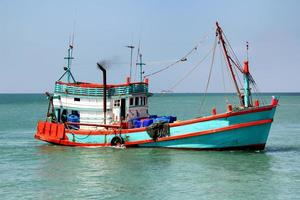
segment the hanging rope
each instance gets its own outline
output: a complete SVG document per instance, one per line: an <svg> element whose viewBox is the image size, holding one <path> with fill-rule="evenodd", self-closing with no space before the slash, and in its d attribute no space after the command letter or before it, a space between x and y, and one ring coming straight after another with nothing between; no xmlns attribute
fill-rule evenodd
<svg viewBox="0 0 300 200"><path fill-rule="evenodd" d="M163 68L154 72L148 74L143 77L145 78L151 76L152 76L166 70L175 65L181 62L183 62L187 61L187 57L189 57L193 52L197 50L200 45L206 40L207 40L207 39L209 35L209 33L205 35L204 39L203 39L194 46L189 52L179 59Z"/></svg>
<svg viewBox="0 0 300 200"><path fill-rule="evenodd" d="M223 90L225 94L224 96L226 104L230 103L229 102L228 95L227 97L226 84L225 80L224 67L224 63L222 57L223 56L221 47L219 45L219 50L220 64L222 77L223 89Z"/></svg>
<svg viewBox="0 0 300 200"><path fill-rule="evenodd" d="M207 81L205 90L203 99L201 103L200 104L199 113L200 113L204 104L206 97L206 96L208 89L211 77L213 65L214 64L215 52L216 47L217 43L217 37L215 37L214 45L213 47L213 51L211 63L209 73L208 79Z"/></svg>
<svg viewBox="0 0 300 200"><path fill-rule="evenodd" d="M145 75L144 78L154 75L166 70L171 67L181 62L182 62L186 61L188 56L196 50L198 49L195 47L193 49L189 51L186 55L173 63L172 63L169 65L159 70L149 74Z"/></svg>
<svg viewBox="0 0 300 200"><path fill-rule="evenodd" d="M233 55L234 59L233 59L230 57L231 60L238 70L243 74L243 70L241 66L241 64L234 51L227 39L225 34L223 32L223 34L228 45L232 55ZM262 95L252 75L250 73L249 78L249 80L252 85L254 90L256 91L258 99L264 104L265 104L264 99L263 100ZM239 76L238 77L240 83L241 85L241 82ZM247 59L248 57L248 51L247 53ZM247 47L248 49L248 45L247 43Z"/></svg>
<svg viewBox="0 0 300 200"><path fill-rule="evenodd" d="M171 87L170 87L169 91L174 89L176 87L184 80L194 71L198 68L203 61L206 60L206 59L211 53L214 49L214 45L203 58L190 70L180 79Z"/></svg>

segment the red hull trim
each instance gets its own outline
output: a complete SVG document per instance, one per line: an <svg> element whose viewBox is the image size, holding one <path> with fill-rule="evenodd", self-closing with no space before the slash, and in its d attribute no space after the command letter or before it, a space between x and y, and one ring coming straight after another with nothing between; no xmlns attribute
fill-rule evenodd
<svg viewBox="0 0 300 200"><path fill-rule="evenodd" d="M163 138L159 138L156 142L173 140L180 139L197 136L211 134L222 132L230 130L238 129L247 127L260 125L270 123L274 120L270 119L265 119L267 120L262 120L234 125L228 126L226 127L209 130L198 132L181 135L176 136L172 136ZM111 146L110 143L78 143L63 139L57 139L50 137L36 134L34 138L41 140L51 143L69 146L73 146L92 147L106 147ZM125 146L128 147L134 146L138 146L139 144L152 143L155 141L151 139L148 140L141 140L133 142L125 142Z"/></svg>

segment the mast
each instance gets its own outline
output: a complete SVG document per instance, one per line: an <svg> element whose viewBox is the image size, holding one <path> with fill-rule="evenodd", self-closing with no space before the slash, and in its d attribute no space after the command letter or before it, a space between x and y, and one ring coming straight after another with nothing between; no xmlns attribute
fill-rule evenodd
<svg viewBox="0 0 300 200"><path fill-rule="evenodd" d="M244 61L244 67L243 71L244 81L244 106L246 107L250 107L252 106L251 95L251 91L249 82L249 78L250 74L249 71L248 60Z"/></svg>
<svg viewBox="0 0 300 200"><path fill-rule="evenodd" d="M130 74L129 75L131 81L132 75L132 64L133 50L135 47L133 45L129 45L125 47L130 48Z"/></svg>
<svg viewBox="0 0 300 200"><path fill-rule="evenodd" d="M70 83L71 81L71 79L74 83L76 82L74 77L73 76L71 72L71 60L75 58L72 56L73 50L73 46L74 45L70 44L68 49L68 53L67 57L65 57L63 58L67 60L67 65L68 66L64 67L65 73L64 71L63 75L57 80L60 81L66 76L67 76L67 82Z"/></svg>
<svg viewBox="0 0 300 200"><path fill-rule="evenodd" d="M221 41L222 46L226 59L227 64L229 69L231 73L232 78L235 86L236 91L240 101L240 105L243 106L244 106L243 98L237 83L235 75L233 71L232 66L230 59L230 57L227 50L225 45L225 41L223 37L223 32L221 28L218 23L217 21L216 23L217 28L216 31L217 35L219 38L220 43Z"/></svg>
<svg viewBox="0 0 300 200"><path fill-rule="evenodd" d="M142 62L142 55L140 52L139 57L140 62L135 64L138 65L139 65L140 69L140 82L143 82L143 65L147 65L146 64Z"/></svg>
<svg viewBox="0 0 300 200"><path fill-rule="evenodd" d="M250 80L249 63L248 53L249 45L247 41L246 43L246 61L244 61L243 73L244 81L244 103L245 107L251 107L252 105L251 89L250 86Z"/></svg>

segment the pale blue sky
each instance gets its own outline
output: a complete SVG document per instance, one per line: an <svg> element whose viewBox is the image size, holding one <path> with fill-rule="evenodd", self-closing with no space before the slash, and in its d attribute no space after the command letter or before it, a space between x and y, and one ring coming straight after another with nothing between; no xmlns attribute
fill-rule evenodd
<svg viewBox="0 0 300 200"><path fill-rule="evenodd" d="M62 68L65 64L64 57L66 53L69 35L73 32L73 25L75 20L75 40L73 72L78 81L101 82L100 72L96 68L96 62L100 59L112 59L113 62L108 72L109 81L115 83L122 82L129 71L129 58L129 51L124 46L132 43L136 46L141 39L143 56L146 63L145 72L151 72L163 67L165 63L154 63L165 61L175 60L181 57L206 35L210 33L209 37L192 57L189 61L182 65L175 66L162 74L150 78L150 88L152 92L158 92L164 89L168 89L187 71L211 48L214 36L215 20L219 21L241 61L245 58L245 40L250 42L250 68L261 90L265 92L300 92L300 83L299 78L300 68L298 59L300 54L300 1L253 0L249 1L213 1L187 0L183 1L165 0L138 0L76 1L4 0L0 0L0 60L1 76L0 93L23 92L21 93L53 91L54 82L63 72ZM208 75L209 59L187 79L175 88L174 92L203 92ZM209 92L224 92L221 77L220 59L216 57L216 63Z"/></svg>

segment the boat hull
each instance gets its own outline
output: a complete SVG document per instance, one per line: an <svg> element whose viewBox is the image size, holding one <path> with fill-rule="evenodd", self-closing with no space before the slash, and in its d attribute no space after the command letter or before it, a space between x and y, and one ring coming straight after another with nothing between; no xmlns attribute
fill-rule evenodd
<svg viewBox="0 0 300 200"><path fill-rule="evenodd" d="M145 128L129 129L119 130L113 129L102 131L80 130L74 130L66 129L63 124L44 122L39 122L37 131L35 138L55 144L71 146L104 146L102 147L112 146L112 140L116 137L121 137L124 141L124 146L129 147L150 147L167 148L205 150L263 150L266 144L276 108L276 104L262 107L239 111L219 114L206 117L183 121L181 122L170 124L170 133L168 136L159 138L154 140L149 136Z"/></svg>

